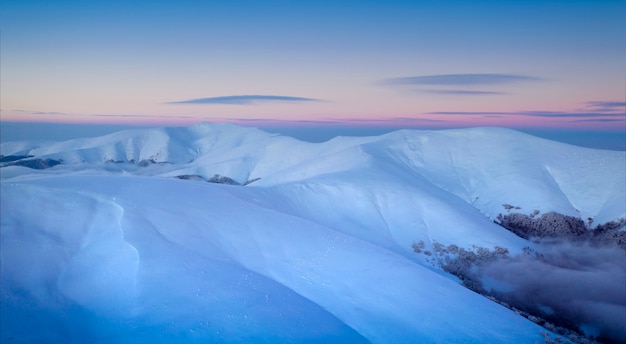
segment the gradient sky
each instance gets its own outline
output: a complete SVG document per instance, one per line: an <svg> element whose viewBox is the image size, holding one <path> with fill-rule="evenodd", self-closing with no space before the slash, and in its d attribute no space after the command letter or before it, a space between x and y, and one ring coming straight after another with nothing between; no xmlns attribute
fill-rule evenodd
<svg viewBox="0 0 626 344"><path fill-rule="evenodd" d="M0 13L1 37L1 120L38 122L184 124L202 121L222 121L255 125L331 125L415 127L436 128L491 125L518 128L553 128L626 131L626 1L190 1L108 1L2 0Z"/></svg>

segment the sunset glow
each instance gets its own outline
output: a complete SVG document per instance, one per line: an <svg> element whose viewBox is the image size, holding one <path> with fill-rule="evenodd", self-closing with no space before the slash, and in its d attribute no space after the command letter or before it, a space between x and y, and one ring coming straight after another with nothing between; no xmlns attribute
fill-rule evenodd
<svg viewBox="0 0 626 344"><path fill-rule="evenodd" d="M516 128L553 128L621 132L626 131L626 46L624 42L626 3L622 1L537 2L530 1L513 4L498 2L425 2L257 3L252 1L159 3L114 1L103 3L70 1L46 2L28 1L5 1L2 5L1 121L9 122L32 122L114 124L183 125L206 121L262 126L369 126L423 128L449 128L475 126L498 126Z"/></svg>

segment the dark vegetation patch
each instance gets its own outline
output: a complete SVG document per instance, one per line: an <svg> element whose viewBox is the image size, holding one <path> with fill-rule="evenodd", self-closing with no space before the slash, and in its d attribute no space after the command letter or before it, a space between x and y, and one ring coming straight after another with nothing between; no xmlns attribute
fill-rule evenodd
<svg viewBox="0 0 626 344"><path fill-rule="evenodd" d="M250 179L246 181L243 185L245 186L257 181L261 179L262 178L252 178L254 179Z"/></svg>
<svg viewBox="0 0 626 344"><path fill-rule="evenodd" d="M201 181L205 182L221 184L234 185L239 185L241 184L232 179L228 177L222 176L216 173L213 177L209 178L208 179L200 175L183 175L175 176L175 178L185 180Z"/></svg>
<svg viewBox="0 0 626 344"><path fill-rule="evenodd" d="M626 250L626 231L621 229L626 226L626 219L622 218L617 220L608 222L604 224L600 224L593 228L589 227L593 219L589 218L586 224L582 219L553 212L549 212L537 217L540 211L536 210L529 215L518 213L499 214L497 218L496 223L517 235L525 239L542 238L567 238L568 240L585 241L598 246L616 245ZM503 207L508 211L519 208L504 204Z"/></svg>
<svg viewBox="0 0 626 344"><path fill-rule="evenodd" d="M167 162L160 162L156 161L153 159L143 159L136 164L141 167L146 167L155 164L164 164ZM130 160L133 162L134 164L134 160Z"/></svg>
<svg viewBox="0 0 626 344"><path fill-rule="evenodd" d="M211 178L207 180L208 182L213 183L223 184L232 185L241 185L238 182L228 177L219 175L220 174L214 174Z"/></svg>
<svg viewBox="0 0 626 344"><path fill-rule="evenodd" d="M626 230L622 230L626 225L626 219L622 218L621 219L603 224L597 226L593 229L591 237L593 242L603 243L607 243L612 242L616 244L623 249L626 250Z"/></svg>
<svg viewBox="0 0 626 344"><path fill-rule="evenodd" d="M179 175L173 177L178 179L185 180L202 181L206 182L208 180L202 176L198 175Z"/></svg>
<svg viewBox="0 0 626 344"><path fill-rule="evenodd" d="M0 155L0 163L11 162L24 159L33 157L34 156L28 155L10 155L8 156Z"/></svg>
<svg viewBox="0 0 626 344"><path fill-rule="evenodd" d="M581 219L552 212L543 214L539 217L517 213L503 214L498 215L497 219L499 224L522 238L528 239L532 237L579 237L586 236L588 231L586 225Z"/></svg>
<svg viewBox="0 0 626 344"><path fill-rule="evenodd" d="M232 185L241 185L245 186L260 179L260 178L251 179L242 184L236 181L231 178L217 174L215 174L210 178L206 178L200 175L183 175L175 176L174 178L185 180L201 181L205 182L221 184Z"/></svg>
<svg viewBox="0 0 626 344"><path fill-rule="evenodd" d="M46 159L41 159L37 158L33 159L29 158L27 159L21 159L10 162L3 165L1 167L14 166L21 166L33 169L36 169L40 170L50 168L57 165L62 164L62 160L57 160L48 158Z"/></svg>
<svg viewBox="0 0 626 344"><path fill-rule="evenodd" d="M144 159L137 162L135 159L125 160L114 160L112 159L106 160L106 163L119 164L134 164L141 167L145 167L156 164L170 164L169 162L163 161L157 161L151 158L152 159Z"/></svg>

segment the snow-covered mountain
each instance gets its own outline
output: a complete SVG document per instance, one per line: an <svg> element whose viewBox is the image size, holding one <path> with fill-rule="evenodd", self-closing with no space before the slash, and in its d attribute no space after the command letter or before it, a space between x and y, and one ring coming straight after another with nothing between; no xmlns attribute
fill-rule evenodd
<svg viewBox="0 0 626 344"><path fill-rule="evenodd" d="M463 287L456 277L444 271L438 245L466 248L505 248L513 255L538 246L497 225L498 216L515 212L535 217L553 212L582 219L589 228L626 218L626 153L582 148L541 139L508 129L486 128L437 131L404 130L377 137L339 137L317 145L253 129L223 124L201 124L197 126L123 131L100 137L52 143L14 142L2 143L1 238L2 316L0 320L1 340L20 342L67 340L77 342L371 342L380 343L473 342L532 343L543 338L540 326L509 309ZM421 244L422 255L415 252L415 244ZM626 322L617 318L617 327Z"/></svg>

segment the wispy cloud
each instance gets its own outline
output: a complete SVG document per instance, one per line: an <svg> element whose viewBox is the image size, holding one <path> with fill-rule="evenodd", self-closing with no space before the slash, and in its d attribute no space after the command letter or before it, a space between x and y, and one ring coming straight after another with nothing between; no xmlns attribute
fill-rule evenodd
<svg viewBox="0 0 626 344"><path fill-rule="evenodd" d="M591 101L585 103L585 110L590 110L596 112L604 112L609 113L618 112L624 114L626 110L626 102L620 101Z"/></svg>
<svg viewBox="0 0 626 344"><path fill-rule="evenodd" d="M22 113L36 115L67 115L67 114L62 112L42 111L33 111L18 109L14 110L11 111L18 113Z"/></svg>
<svg viewBox="0 0 626 344"><path fill-rule="evenodd" d="M489 85L499 85L533 81L542 81L543 79L538 77L512 74L443 74L439 75L431 75L391 78L382 80L382 84L395 85L427 85L450 86L466 86Z"/></svg>
<svg viewBox="0 0 626 344"><path fill-rule="evenodd" d="M560 118L569 119L570 122L585 123L622 123L626 121L626 102L622 101L588 101L583 103L582 107L576 111L570 112L538 111L528 111L523 113L523 115L527 116L551 118Z"/></svg>
<svg viewBox="0 0 626 344"><path fill-rule="evenodd" d="M482 74L451 74L429 75L403 77L384 79L379 81L380 85L408 88L415 92L444 95L453 96L476 96L499 95L505 95L509 94L508 92L480 89L476 89L476 87L497 86L527 82L535 82L545 80L540 77L512 74L484 73Z"/></svg>
<svg viewBox="0 0 626 344"><path fill-rule="evenodd" d="M567 112L545 111L531 111L509 112L476 112L454 111L442 111L438 112L431 112L425 113L431 115L462 115L485 116L490 116L499 115L503 116L510 115L535 117L568 118L583 118L606 117L622 117L626 116L622 113L591 112Z"/></svg>
<svg viewBox="0 0 626 344"><path fill-rule="evenodd" d="M420 92L427 93L435 94L450 95L500 95L509 94L505 92L491 91L469 90L446 90L430 89L428 90L423 90Z"/></svg>
<svg viewBox="0 0 626 344"><path fill-rule="evenodd" d="M483 115L491 115L489 116L498 115L511 115L516 114L518 113L510 112L477 112L457 111L441 111L437 112L428 112L424 114L431 115Z"/></svg>
<svg viewBox="0 0 626 344"><path fill-rule="evenodd" d="M107 117L130 118L160 118L181 119L192 119L197 118L192 116L178 115L150 115L118 114L94 114L92 115L87 115L85 116L102 117Z"/></svg>
<svg viewBox="0 0 626 344"><path fill-rule="evenodd" d="M300 97L269 95L234 95L232 96L225 96L217 97L201 98L179 101L168 102L165 104L218 104L241 105L250 105L259 103L280 102L318 102L323 101L319 99Z"/></svg>
<svg viewBox="0 0 626 344"><path fill-rule="evenodd" d="M622 101L591 101L584 103L589 107L593 107L612 108L625 108L626 106L626 102Z"/></svg>
<svg viewBox="0 0 626 344"><path fill-rule="evenodd" d="M400 122L422 122L426 123L437 122L444 122L444 120L428 118L414 117L390 117L392 118L378 119L346 119L342 121L346 122L357 123L361 122L374 123L386 124Z"/></svg>
<svg viewBox="0 0 626 344"><path fill-rule="evenodd" d="M624 114L620 113L591 112L566 112L544 111L527 111L525 112L521 112L516 114L527 116L538 117L550 117L554 118L558 117L565 118L581 118L604 117L624 117Z"/></svg>
<svg viewBox="0 0 626 344"><path fill-rule="evenodd" d="M604 123L619 122L624 122L624 120L622 119L617 119L599 118L595 118L591 119L588 119L574 120L571 122L600 122Z"/></svg>

